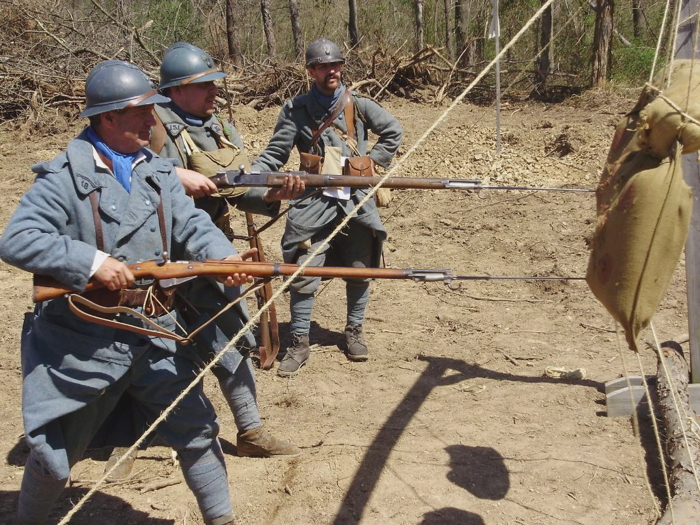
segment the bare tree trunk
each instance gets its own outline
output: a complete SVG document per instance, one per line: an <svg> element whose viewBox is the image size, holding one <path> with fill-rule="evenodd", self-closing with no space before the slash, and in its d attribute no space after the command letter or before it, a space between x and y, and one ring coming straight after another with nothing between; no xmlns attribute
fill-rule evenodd
<svg viewBox="0 0 700 525"><path fill-rule="evenodd" d="M671 341L662 344L660 359L666 364L665 368L659 363L657 387L659 410L666 437L666 450L669 463L669 481L673 496L663 517L658 521L656 525L687 525L696 524L700 513L700 494L693 471L693 464L697 470L700 465L700 439L690 430L691 419L697 422L697 416L690 406L688 390L689 368L678 343ZM676 388L678 408L671 396L671 384ZM687 429L685 438L683 428Z"/></svg>
<svg viewBox="0 0 700 525"><path fill-rule="evenodd" d="M289 8L295 52L295 58L298 59L304 55L304 48L301 30L298 0L289 0Z"/></svg>
<svg viewBox="0 0 700 525"><path fill-rule="evenodd" d="M552 8L550 4L543 13L541 18L539 48L535 51L539 54L536 63L534 81L534 92L541 93L545 90L547 78L550 71L552 56L550 43L553 31L553 23ZM547 0L541 0L543 5Z"/></svg>
<svg viewBox="0 0 700 525"><path fill-rule="evenodd" d="M243 65L243 60L238 33L238 28L235 22L234 9L235 0L225 0L226 12L226 29L228 52L229 57L235 66L240 67Z"/></svg>
<svg viewBox="0 0 700 525"><path fill-rule="evenodd" d="M351 46L354 47L359 44L359 34L357 18L357 9L356 0L348 0L349 12L349 21L348 25L349 31L349 35Z"/></svg>
<svg viewBox="0 0 700 525"><path fill-rule="evenodd" d="M614 0L597 0L596 9L596 16L594 36L592 66L592 74L591 87L601 87L605 85L608 75L608 70L610 65L612 53L613 20L614 6Z"/></svg>
<svg viewBox="0 0 700 525"><path fill-rule="evenodd" d="M262 18L265 37L267 46L268 56L269 58L273 58L276 54L276 42L270 9L270 0L260 0Z"/></svg>
<svg viewBox="0 0 700 525"><path fill-rule="evenodd" d="M444 0L445 27L445 46L446 54L449 59L452 59L454 55L453 51L452 38L451 16L452 12L451 5L451 0Z"/></svg>
<svg viewBox="0 0 700 525"><path fill-rule="evenodd" d="M472 65L468 62L469 56L469 52L464 50L468 44L467 25L468 15L467 0L455 0L454 16L455 22L455 53L458 58L461 54L461 58L459 61L459 65L466 68Z"/></svg>
<svg viewBox="0 0 700 525"><path fill-rule="evenodd" d="M642 8L642 0L632 0L632 11L633 29L633 33L634 37L640 38L642 35L642 21L643 17Z"/></svg>
<svg viewBox="0 0 700 525"><path fill-rule="evenodd" d="M416 50L417 52L421 50L425 47L424 35L423 16L424 0L415 0L415 9L416 31Z"/></svg>

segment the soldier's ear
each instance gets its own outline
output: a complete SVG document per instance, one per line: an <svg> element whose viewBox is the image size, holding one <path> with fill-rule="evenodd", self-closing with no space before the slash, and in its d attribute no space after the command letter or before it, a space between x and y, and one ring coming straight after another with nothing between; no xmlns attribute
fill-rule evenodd
<svg viewBox="0 0 700 525"><path fill-rule="evenodd" d="M120 111L109 111L99 115L100 119L100 127L104 129L109 129L113 128L116 120L117 115Z"/></svg>

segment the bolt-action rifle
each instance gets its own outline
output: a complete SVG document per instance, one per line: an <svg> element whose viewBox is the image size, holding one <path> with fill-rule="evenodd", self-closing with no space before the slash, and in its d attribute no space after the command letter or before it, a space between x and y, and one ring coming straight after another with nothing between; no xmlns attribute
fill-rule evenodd
<svg viewBox="0 0 700 525"><path fill-rule="evenodd" d="M299 176L308 188L331 188L335 187L370 188L379 184L383 177L375 176L359 176L310 174L303 171L286 171L282 172L268 171L246 171L242 168L238 170L229 170L219 172L210 179L220 188L267 187L279 187L283 185L285 178L290 175ZM480 179L447 179L403 177L388 177L382 182L382 187L393 189L436 189L469 190L477 192L481 190L559 191L564 192L593 192L596 190L583 188L553 188L522 186L506 186L484 185Z"/></svg>
<svg viewBox="0 0 700 525"><path fill-rule="evenodd" d="M283 263L209 260L201 262L182 261L166 262L152 260L138 263L129 266L137 281L136 286L151 285L155 283L163 290L169 290L186 281L198 276L226 276L238 273L262 279L290 276L300 269L299 265ZM298 275L305 276L327 278L386 279L400 279L421 282L442 282L453 287L455 281L470 280L526 280L530 281L551 280L582 280L584 277L524 276L456 275L449 269L372 268L337 267L324 266L306 266ZM82 293L65 287L53 278L35 275L33 295L34 302L40 302L68 294L83 293L104 287L101 283L91 280Z"/></svg>
<svg viewBox="0 0 700 525"><path fill-rule="evenodd" d="M175 262L147 261L131 265L130 269L135 277L134 287L113 291L104 290L104 286L96 281L90 281L82 293L63 287L58 281L46 276L34 275L34 302L44 301L66 295L70 310L77 316L86 321L150 336L163 337L187 344L205 327L206 323L184 336L164 328L149 317L165 314L172 304L167 302L173 295L177 286L191 279L201 276L223 277L238 273L258 278L263 282L248 288L247 293L275 277L292 275L299 271L298 275L325 278L343 277L352 278L408 279L420 282L442 282L452 289L458 288L453 281L506 279L517 280L582 280L584 277L533 277L456 275L449 269L428 269L327 267L308 266L300 269L299 265L280 263L217 260L198 262ZM134 326L114 318L122 313L127 313L141 320L144 326ZM95 291L103 294L99 302L92 301L82 294ZM164 297L166 304L162 302L156 296ZM244 292L237 301L246 297ZM268 362L271 356L265 356Z"/></svg>

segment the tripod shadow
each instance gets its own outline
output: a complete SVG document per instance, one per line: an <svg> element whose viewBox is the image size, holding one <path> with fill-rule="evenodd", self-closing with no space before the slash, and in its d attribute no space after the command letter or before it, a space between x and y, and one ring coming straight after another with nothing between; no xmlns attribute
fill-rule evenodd
<svg viewBox="0 0 700 525"><path fill-rule="evenodd" d="M370 445L348 489L338 512L333 521L333 525L343 525L360 521L392 451L398 442L403 432L429 395L437 387L448 386L479 377L497 380L517 381L531 383L552 383L561 384L562 380L545 377L526 377L492 371L457 359L419 356L420 360L427 362L427 367L391 414ZM491 448L453 445L446 448L451 458L450 464L452 469L448 476L449 480L480 498L495 500L503 499L507 494L510 484L509 475L502 457ZM455 524L480 525L485 522L479 515L455 508L443 508L424 514L423 524ZM569 383L599 389L603 386L598 382L587 380L576 380Z"/></svg>

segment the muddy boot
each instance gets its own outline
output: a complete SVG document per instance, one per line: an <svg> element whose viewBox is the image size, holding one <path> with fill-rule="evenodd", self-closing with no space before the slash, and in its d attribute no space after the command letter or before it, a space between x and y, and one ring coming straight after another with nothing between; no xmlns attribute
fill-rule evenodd
<svg viewBox="0 0 700 525"><path fill-rule="evenodd" d="M134 463L137 456L138 450L134 450L114 471L112 471L106 479L107 482L115 482L127 480L131 475ZM108 472L122 457L127 451L129 447L115 447L112 452L105 466L104 473Z"/></svg>
<svg viewBox="0 0 700 525"><path fill-rule="evenodd" d="M345 327L346 349L346 355L350 361L361 362L366 361L368 358L369 351L364 339L362 325L348 325Z"/></svg>
<svg viewBox="0 0 700 525"><path fill-rule="evenodd" d="M302 454L302 450L292 443L277 438L273 436L262 427L258 427L237 433L237 455L243 457L271 457L276 456L295 457Z"/></svg>
<svg viewBox="0 0 700 525"><path fill-rule="evenodd" d="M277 372L280 377L289 377L298 373L301 368L307 363L310 353L309 342L309 338L308 334L292 334L292 346L288 347L286 355L281 362Z"/></svg>

